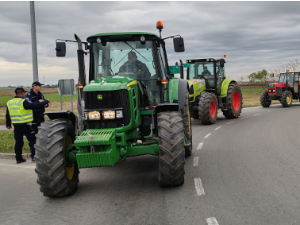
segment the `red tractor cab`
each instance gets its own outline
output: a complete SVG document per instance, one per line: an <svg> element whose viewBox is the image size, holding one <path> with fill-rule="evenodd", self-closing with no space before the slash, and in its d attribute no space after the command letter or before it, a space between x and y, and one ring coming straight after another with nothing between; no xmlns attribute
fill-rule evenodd
<svg viewBox="0 0 300 225"><path fill-rule="evenodd" d="M268 85L268 91L265 91L261 93L260 99L261 105L264 107L269 107L271 103L272 100L279 100L283 107L290 107L292 103L292 99L299 99L300 94L299 91L300 82L299 79L299 72L290 72L286 71L288 72L282 73L280 75L279 80L277 83L273 83Z"/></svg>

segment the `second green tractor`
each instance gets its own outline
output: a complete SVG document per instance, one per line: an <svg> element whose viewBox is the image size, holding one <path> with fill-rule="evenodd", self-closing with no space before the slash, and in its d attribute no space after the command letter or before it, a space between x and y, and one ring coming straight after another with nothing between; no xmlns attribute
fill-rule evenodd
<svg viewBox="0 0 300 225"><path fill-rule="evenodd" d="M225 67L225 58L196 58L194 59L188 59L184 65L187 69L187 78L189 85L189 98L191 110L191 115L194 119L198 119L205 125L214 124L217 120L218 109L222 110L224 116L228 119L238 118L240 116L242 109L242 93L240 88L236 81L226 78ZM176 70L176 66L171 66L170 69L174 71Z"/></svg>

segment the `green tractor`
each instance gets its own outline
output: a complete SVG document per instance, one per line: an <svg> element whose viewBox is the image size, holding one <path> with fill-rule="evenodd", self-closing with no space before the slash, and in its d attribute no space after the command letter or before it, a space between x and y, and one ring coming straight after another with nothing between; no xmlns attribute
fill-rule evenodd
<svg viewBox="0 0 300 225"><path fill-rule="evenodd" d="M112 33L100 33L88 37L86 42L82 42L75 33L75 38L78 45L77 53L78 57L79 79L77 86L78 96L78 118L73 112L66 110L45 112L49 120L41 124L37 135L36 150L36 165L37 181L44 196L57 197L71 195L77 190L79 179L79 168L102 167L111 166L130 157L148 154L158 156L159 160L159 168L158 179L160 186L178 186L184 183L184 172L185 157L190 156L192 152L192 133L189 104L188 84L186 80L175 78L169 71L165 42L161 36L162 22L158 21L157 26L160 35L142 32ZM56 56L63 57L66 53L66 42L71 40L56 40ZM173 38L175 52L184 52L183 38L177 35L168 38ZM85 54L89 54L89 74L87 84L85 73L84 58Z"/></svg>
<svg viewBox="0 0 300 225"><path fill-rule="evenodd" d="M189 98L191 110L191 116L195 119L200 119L203 125L214 124L217 120L217 114L219 107L222 111L224 116L228 119L236 118L240 116L242 109L242 92L236 81L228 79L226 77L224 63L225 65L225 59L221 58L201 58L197 59L188 59L184 65L187 69L187 78L189 85ZM174 72L182 67L177 66L169 68Z"/></svg>

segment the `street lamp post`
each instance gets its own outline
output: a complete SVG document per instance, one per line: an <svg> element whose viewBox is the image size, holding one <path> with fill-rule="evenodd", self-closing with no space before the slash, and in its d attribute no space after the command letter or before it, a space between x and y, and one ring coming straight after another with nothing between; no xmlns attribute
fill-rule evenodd
<svg viewBox="0 0 300 225"><path fill-rule="evenodd" d="M32 1L30 1L30 7L31 25L31 31L32 49L32 56L33 74L33 82L35 81L39 81L38 76L38 70L37 53L37 49L36 30L35 19L35 15L34 2Z"/></svg>

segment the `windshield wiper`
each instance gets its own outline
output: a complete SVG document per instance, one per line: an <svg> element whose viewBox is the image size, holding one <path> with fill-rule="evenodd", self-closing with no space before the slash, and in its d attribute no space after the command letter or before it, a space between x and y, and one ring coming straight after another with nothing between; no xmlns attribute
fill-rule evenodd
<svg viewBox="0 0 300 225"><path fill-rule="evenodd" d="M129 44L125 41L123 42L128 45L128 46L132 48L132 50L136 51L136 52L146 60L149 62L148 60L135 49Z"/></svg>

